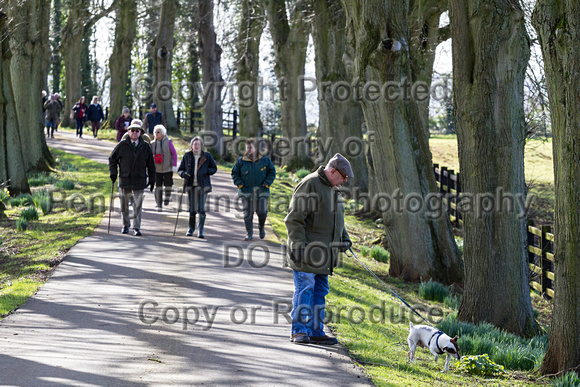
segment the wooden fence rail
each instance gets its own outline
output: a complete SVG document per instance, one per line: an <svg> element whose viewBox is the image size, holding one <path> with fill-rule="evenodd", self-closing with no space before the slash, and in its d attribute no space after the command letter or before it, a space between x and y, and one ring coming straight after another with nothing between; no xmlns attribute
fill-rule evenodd
<svg viewBox="0 0 580 387"><path fill-rule="evenodd" d="M530 286L541 294L545 294L552 299L554 295L553 287L554 275L554 236L551 232L551 226L534 227L533 223L529 222L527 226L527 244L528 258L530 270ZM443 197L443 201L447 208L450 219L454 227L459 228L463 228L463 222L460 210L461 187L460 174L434 163L433 168L439 190Z"/></svg>
<svg viewBox="0 0 580 387"><path fill-rule="evenodd" d="M551 226L542 226L539 228L534 227L530 222L527 227L528 249L528 256L530 271L530 286L541 294L546 294L552 299L554 295L553 287L554 277L554 234L551 234Z"/></svg>

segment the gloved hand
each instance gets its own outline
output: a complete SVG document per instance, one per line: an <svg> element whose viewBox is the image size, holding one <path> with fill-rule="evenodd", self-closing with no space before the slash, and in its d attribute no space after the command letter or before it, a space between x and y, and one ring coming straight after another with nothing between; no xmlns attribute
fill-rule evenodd
<svg viewBox="0 0 580 387"><path fill-rule="evenodd" d="M110 178L113 183L115 183L116 179L117 179L117 175L113 174L112 175L111 173Z"/></svg>
<svg viewBox="0 0 580 387"><path fill-rule="evenodd" d="M339 251L344 253L344 252L348 251L352 244L350 240L345 240L347 241L342 241L339 247L338 246Z"/></svg>
<svg viewBox="0 0 580 387"><path fill-rule="evenodd" d="M150 191L153 192L155 184L155 182L151 181L149 185L150 185Z"/></svg>
<svg viewBox="0 0 580 387"><path fill-rule="evenodd" d="M300 249L292 249L290 253L290 258L295 264L299 264L302 262L304 254L304 249L298 248Z"/></svg>
<svg viewBox="0 0 580 387"><path fill-rule="evenodd" d="M178 169L178 168L179 167L175 166L173 167L172 168L172 172L176 173Z"/></svg>

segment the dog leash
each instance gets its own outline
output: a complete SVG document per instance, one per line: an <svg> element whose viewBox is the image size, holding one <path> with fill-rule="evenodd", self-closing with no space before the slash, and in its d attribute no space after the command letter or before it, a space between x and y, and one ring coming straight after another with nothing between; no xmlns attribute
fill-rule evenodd
<svg viewBox="0 0 580 387"><path fill-rule="evenodd" d="M349 250L354 258L375 278L381 283L396 297L402 302L417 315L430 326L436 329L439 329L435 327L425 318L402 298L396 293L382 280L371 270L362 262L354 252L350 246L348 250Z"/></svg>

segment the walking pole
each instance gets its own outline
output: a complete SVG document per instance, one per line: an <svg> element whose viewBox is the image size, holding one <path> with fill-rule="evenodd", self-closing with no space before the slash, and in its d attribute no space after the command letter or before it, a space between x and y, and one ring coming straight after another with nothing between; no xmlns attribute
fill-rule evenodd
<svg viewBox="0 0 580 387"><path fill-rule="evenodd" d="M109 215L108 228L108 234L110 233L111 215L113 204L114 186L114 182L112 182L111 192L110 199Z"/></svg>
<svg viewBox="0 0 580 387"><path fill-rule="evenodd" d="M184 179L184 184L181 195L180 196L177 212L176 220L173 233L173 236L175 236L176 232L177 225L178 223L179 215L182 203L183 194L185 191L186 187L186 183L187 179Z"/></svg>

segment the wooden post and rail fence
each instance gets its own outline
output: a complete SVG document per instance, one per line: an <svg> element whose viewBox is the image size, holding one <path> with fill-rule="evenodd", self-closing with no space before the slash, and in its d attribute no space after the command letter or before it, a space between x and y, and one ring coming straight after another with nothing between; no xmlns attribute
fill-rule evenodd
<svg viewBox="0 0 580 387"><path fill-rule="evenodd" d="M553 299L554 294L554 235L550 226L545 226L535 227L532 222L528 222L527 229L527 241L528 263L530 270L530 286L540 294L544 294ZM462 214L459 210L461 187L460 174L445 167L441 167L434 163L433 167L439 191L443 196L443 201L447 208L453 226L457 228L462 228L463 224Z"/></svg>

